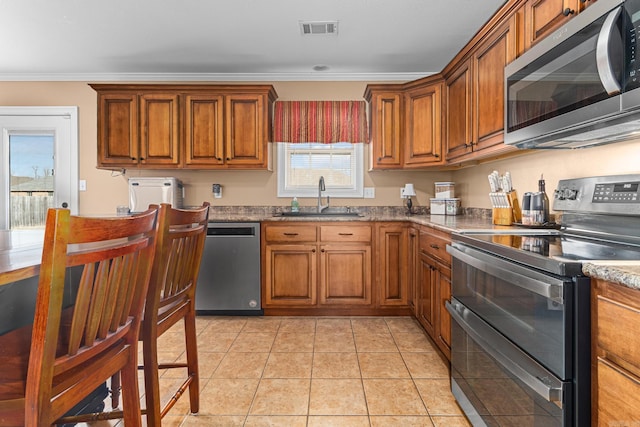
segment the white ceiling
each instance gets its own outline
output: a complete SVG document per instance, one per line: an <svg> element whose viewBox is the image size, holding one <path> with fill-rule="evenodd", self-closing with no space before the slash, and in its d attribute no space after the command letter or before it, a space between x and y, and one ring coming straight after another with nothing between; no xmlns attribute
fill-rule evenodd
<svg viewBox="0 0 640 427"><path fill-rule="evenodd" d="M83 81L218 80L273 81L316 80L410 80L439 72L502 4L504 0L11 0L0 0L0 80L79 80ZM338 35L301 36L299 21L338 21ZM313 71L315 65L329 66L327 71Z"/></svg>

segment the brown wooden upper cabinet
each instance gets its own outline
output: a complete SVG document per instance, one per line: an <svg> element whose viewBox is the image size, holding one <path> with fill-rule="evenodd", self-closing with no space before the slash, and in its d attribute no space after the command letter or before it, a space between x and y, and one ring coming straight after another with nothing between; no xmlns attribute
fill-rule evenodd
<svg viewBox="0 0 640 427"><path fill-rule="evenodd" d="M406 128L404 149L404 164L406 168L441 165L444 160L442 153L442 102L443 80L432 81L430 78L428 82L420 83L406 90L405 94Z"/></svg>
<svg viewBox="0 0 640 427"><path fill-rule="evenodd" d="M397 169L402 168L402 155L401 151L403 132L403 93L400 85L368 85L365 92L364 97L369 104L370 111L371 169Z"/></svg>
<svg viewBox="0 0 640 427"><path fill-rule="evenodd" d="M277 95L271 85L91 85L98 93L98 167L107 169L136 167L149 169L176 168L209 169L222 168L265 169L269 167L268 150L272 105Z"/></svg>
<svg viewBox="0 0 640 427"><path fill-rule="evenodd" d="M442 101L443 79L438 76L434 78L430 77L405 84L373 84L367 86L364 97L370 103L371 149L371 169L387 169L416 168L443 164L442 147Z"/></svg>
<svg viewBox="0 0 640 427"><path fill-rule="evenodd" d="M479 43L467 59L460 62L446 77L447 98L446 117L446 161L453 163L502 154L516 149L503 144L504 114L504 66L515 59L518 53L518 16L513 15L495 29Z"/></svg>
<svg viewBox="0 0 640 427"><path fill-rule="evenodd" d="M526 21L525 26L525 49L529 48L540 40L548 35L591 4L597 0L528 0L525 4L524 16Z"/></svg>

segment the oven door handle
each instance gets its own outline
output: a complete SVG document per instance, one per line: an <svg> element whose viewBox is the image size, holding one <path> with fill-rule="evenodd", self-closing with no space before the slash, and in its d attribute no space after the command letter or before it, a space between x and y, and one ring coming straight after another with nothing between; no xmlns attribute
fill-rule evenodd
<svg viewBox="0 0 640 427"><path fill-rule="evenodd" d="M562 408L563 396L563 383L545 369L539 365L508 340L503 337L457 300L445 301L445 307L459 326L487 353L512 374L543 398L549 402L553 402ZM455 357L456 348L452 348L452 356Z"/></svg>
<svg viewBox="0 0 640 427"><path fill-rule="evenodd" d="M454 243L451 245L447 245L447 251L454 257L469 265L490 275L506 281L512 284L537 294L554 301L560 304L564 304L564 289L566 282L560 279L540 273L536 271L502 259L495 256L492 256L465 246Z"/></svg>

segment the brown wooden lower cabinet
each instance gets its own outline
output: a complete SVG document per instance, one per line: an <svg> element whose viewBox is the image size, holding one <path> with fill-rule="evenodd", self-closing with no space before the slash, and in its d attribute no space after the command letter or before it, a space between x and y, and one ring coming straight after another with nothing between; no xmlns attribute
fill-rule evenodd
<svg viewBox="0 0 640 427"><path fill-rule="evenodd" d="M428 229L423 227L420 232L418 249L416 276L416 291L417 295L416 316L418 320L445 356L450 360L450 334L451 318L445 307L445 301L451 297L451 276L450 257L446 251L446 246L450 241L450 234L437 230Z"/></svg>
<svg viewBox="0 0 640 427"><path fill-rule="evenodd" d="M631 289L625 286L601 280L593 279L592 287L592 426L625 426L640 425L640 336L637 331L640 324L640 290Z"/></svg>
<svg viewBox="0 0 640 427"><path fill-rule="evenodd" d="M262 252L263 308L266 315L410 315L407 286L407 236L408 224L404 222L311 222L262 223Z"/></svg>

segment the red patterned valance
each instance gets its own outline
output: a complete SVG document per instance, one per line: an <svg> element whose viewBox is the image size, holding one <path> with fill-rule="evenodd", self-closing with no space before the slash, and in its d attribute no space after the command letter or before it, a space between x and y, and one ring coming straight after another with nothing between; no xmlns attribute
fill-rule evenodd
<svg viewBox="0 0 640 427"><path fill-rule="evenodd" d="M330 143L343 142L360 143L369 141L366 113L366 103L362 101L277 101L275 105L273 142L302 143L312 142L319 143Z"/></svg>

